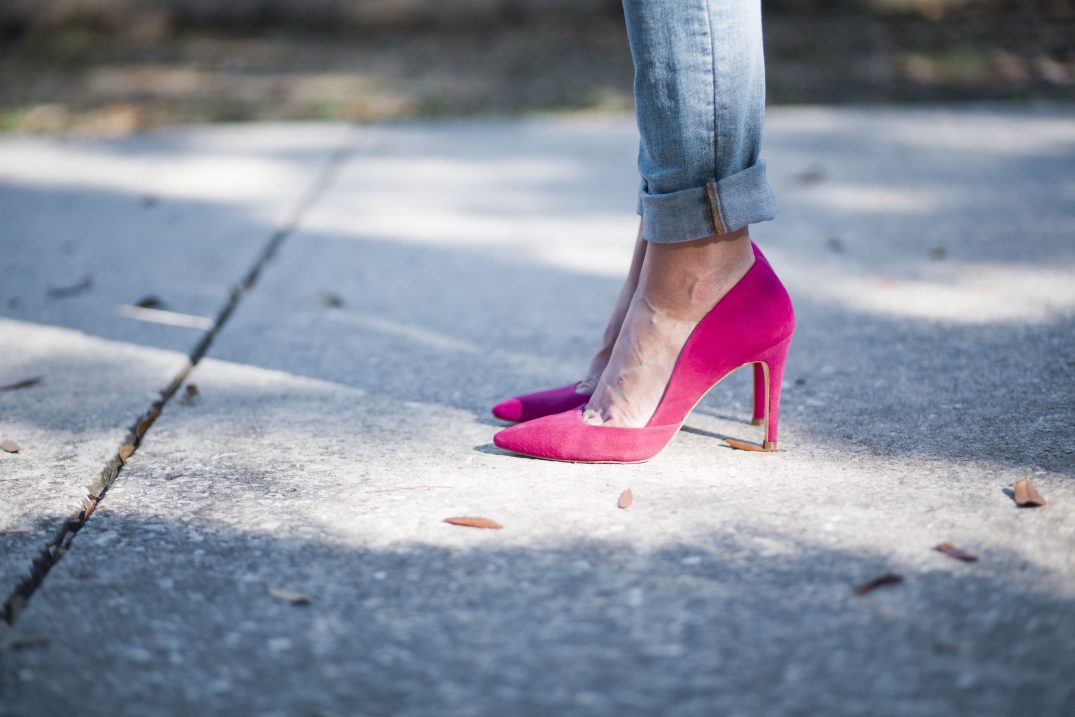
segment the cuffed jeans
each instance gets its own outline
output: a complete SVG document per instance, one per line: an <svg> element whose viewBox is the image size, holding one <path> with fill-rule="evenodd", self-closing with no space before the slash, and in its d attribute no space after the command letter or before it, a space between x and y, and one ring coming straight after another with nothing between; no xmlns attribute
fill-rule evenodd
<svg viewBox="0 0 1075 717"><path fill-rule="evenodd" d="M764 112L765 86L760 0L622 0L635 70L634 91L640 142L638 166L642 179L637 210L642 217L643 238L650 242L671 243L724 234L773 217L777 208L759 155Z"/></svg>

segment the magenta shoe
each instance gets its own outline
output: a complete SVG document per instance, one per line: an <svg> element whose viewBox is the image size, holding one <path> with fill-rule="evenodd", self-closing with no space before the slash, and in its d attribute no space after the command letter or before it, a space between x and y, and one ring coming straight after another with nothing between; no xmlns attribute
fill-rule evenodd
<svg viewBox="0 0 1075 717"><path fill-rule="evenodd" d="M629 428L589 425L582 420L582 407L576 407L501 430L494 437L494 443L501 448L532 457L573 462L627 463L648 461L669 444L688 415L709 390L735 370L746 365L758 365L762 379L765 433L762 450L776 450L781 384L787 354L796 323L790 297L766 260L758 259L736 285L703 317L682 348L664 393L653 415L645 427Z"/></svg>
<svg viewBox="0 0 1075 717"><path fill-rule="evenodd" d="M561 412L585 405L592 394L580 393L575 390L580 381L566 386L522 395L510 398L495 405L492 409L493 416L508 421L521 422Z"/></svg>
<svg viewBox="0 0 1075 717"><path fill-rule="evenodd" d="M570 385L521 395L504 400L492 408L493 415L502 420L514 422L523 422L572 409L587 404L591 394L575 392L580 381ZM762 425L765 415L765 382L763 370L760 364L754 366L754 392L752 418L753 425ZM752 241L751 245L756 259L767 261L760 249Z"/></svg>

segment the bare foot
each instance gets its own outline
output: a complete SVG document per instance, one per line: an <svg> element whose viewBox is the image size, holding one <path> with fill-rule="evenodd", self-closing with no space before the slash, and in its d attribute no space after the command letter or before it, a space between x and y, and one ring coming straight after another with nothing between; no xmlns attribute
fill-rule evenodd
<svg viewBox="0 0 1075 717"><path fill-rule="evenodd" d="M667 244L649 244L645 249L640 277L605 367L584 413L584 420L590 424L629 427L644 427L656 409L683 345L699 321L747 272L754 262L748 229L689 242Z"/></svg>
<svg viewBox="0 0 1075 717"><path fill-rule="evenodd" d="M638 283L646 251L647 242L641 238L641 225L640 225L629 270L603 334L600 346L592 359L585 377L574 390L579 393L592 394L609 360Z"/></svg>

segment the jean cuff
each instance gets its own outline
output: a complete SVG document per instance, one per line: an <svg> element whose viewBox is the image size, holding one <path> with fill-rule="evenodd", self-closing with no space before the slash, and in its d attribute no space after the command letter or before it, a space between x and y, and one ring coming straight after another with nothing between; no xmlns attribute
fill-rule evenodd
<svg viewBox="0 0 1075 717"><path fill-rule="evenodd" d="M728 233L755 223L772 219L776 213L775 199L767 181L764 162L760 160L752 166L722 179L708 182L703 186L664 194L649 194L643 189L638 197L642 216L643 240L659 243L675 243Z"/></svg>

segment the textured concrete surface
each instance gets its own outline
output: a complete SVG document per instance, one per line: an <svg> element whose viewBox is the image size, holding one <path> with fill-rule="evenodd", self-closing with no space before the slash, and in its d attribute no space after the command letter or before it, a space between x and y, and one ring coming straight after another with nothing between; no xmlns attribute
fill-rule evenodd
<svg viewBox="0 0 1075 717"><path fill-rule="evenodd" d="M190 405L171 401L100 506L9 631L0 658L0 713L201 714L721 714L1062 715L1075 708L1070 641L1075 625L1075 461L1072 454L1075 287L1071 203L1075 131L1069 110L773 110L766 152L783 215L755 233L795 298L800 324L786 386L781 453L733 452L718 437L753 438L747 376L734 376L704 401L671 447L648 465L578 466L515 458L492 447L488 405L507 394L575 378L604 320L633 240L634 132L630 119L455 123L366 128L358 150L270 263L190 377L200 394ZM1050 503L1042 509L1017 509L1005 490L1029 475ZM505 529L481 532L440 522L457 514L494 517ZM859 598L851 587L891 570L905 581ZM979 556L976 563L957 562L931 549L947 540ZM272 590L301 592L308 604L290 604ZM636 503L619 511L615 498L629 486Z"/></svg>
<svg viewBox="0 0 1075 717"><path fill-rule="evenodd" d="M345 126L329 124L303 128L274 126L190 129L180 132L149 133L118 141L66 141L0 137L0 247L0 313L11 318L70 327L107 338L188 352L210 325L233 285L254 261L269 234L286 221L330 153L341 146L348 131Z"/></svg>
<svg viewBox="0 0 1075 717"><path fill-rule="evenodd" d="M14 440L22 449L16 454L0 453L0 592L5 602L68 518L77 517L87 495L95 492L117 461L117 452L136 422L189 363L187 356L205 336L231 293L275 231L286 224L332 154L350 138L349 129L339 125L279 128L272 125L254 128L207 128L146 135L115 142L65 141L0 137L0 316L0 363L0 386L38 376L43 382L29 389L0 392L0 440ZM143 299L157 299L156 305L136 306Z"/></svg>
<svg viewBox="0 0 1075 717"><path fill-rule="evenodd" d="M0 392L0 440L12 440L20 447L19 453L0 452L0 532L0 588L4 601L27 575L30 566L68 518L76 515L87 495L93 492L136 419L160 396L156 393L188 362L185 355L92 337L76 331L0 318L0 386L35 377L42 383L27 389Z"/></svg>

